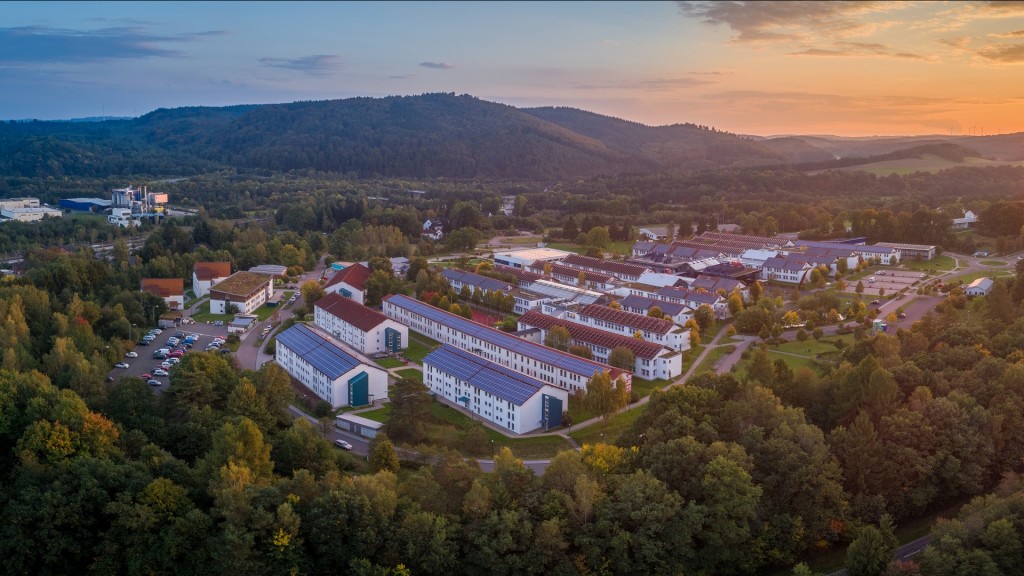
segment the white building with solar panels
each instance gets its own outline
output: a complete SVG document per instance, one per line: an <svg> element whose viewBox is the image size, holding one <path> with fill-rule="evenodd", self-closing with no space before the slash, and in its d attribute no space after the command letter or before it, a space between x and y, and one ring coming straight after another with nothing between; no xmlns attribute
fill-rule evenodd
<svg viewBox="0 0 1024 576"><path fill-rule="evenodd" d="M586 389L587 382L596 372L609 372L613 381L621 378L626 382L627 388L631 388L632 378L631 372L583 358L526 340L442 310L404 295L396 294L383 299L383 313L412 330L435 340L475 354L495 363L546 383L572 392Z"/></svg>
<svg viewBox="0 0 1024 576"><path fill-rule="evenodd" d="M331 405L335 409L344 406L360 406L367 405L376 400L387 398L388 376L386 371L355 356L331 338L303 324L296 324L276 336L276 361L290 375Z"/></svg>
<svg viewBox="0 0 1024 576"><path fill-rule="evenodd" d="M424 383L435 393L485 419L514 433L525 433L540 429L548 429L561 426L562 414L568 408L568 392L564 389L556 387L449 345L442 345L423 358Z"/></svg>

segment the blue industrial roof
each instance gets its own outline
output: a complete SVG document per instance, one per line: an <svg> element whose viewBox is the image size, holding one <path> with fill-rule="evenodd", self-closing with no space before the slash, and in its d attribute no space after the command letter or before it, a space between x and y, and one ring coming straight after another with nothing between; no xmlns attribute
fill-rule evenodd
<svg viewBox="0 0 1024 576"><path fill-rule="evenodd" d="M439 309L404 295L397 294L386 297L386 301L455 330L462 332L503 349L564 369L588 379L600 371L609 371L613 378L625 371L585 359L525 340Z"/></svg>
<svg viewBox="0 0 1024 576"><path fill-rule="evenodd" d="M499 398L520 406L543 388L545 383L449 345L444 344L424 357L423 363L431 365L439 370L466 382Z"/></svg>
<svg viewBox="0 0 1024 576"><path fill-rule="evenodd" d="M278 345L284 345L332 380L341 376L361 364L359 360L338 347L325 338L304 325L296 324L279 334L276 338Z"/></svg>

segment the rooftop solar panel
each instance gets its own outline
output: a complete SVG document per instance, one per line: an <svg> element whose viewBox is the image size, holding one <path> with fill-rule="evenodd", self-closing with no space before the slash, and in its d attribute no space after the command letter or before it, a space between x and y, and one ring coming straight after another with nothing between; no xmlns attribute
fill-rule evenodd
<svg viewBox="0 0 1024 576"><path fill-rule="evenodd" d="M285 346L307 361L316 369L331 379L337 378L361 364L357 359L302 324L297 324L279 334L276 338L278 343Z"/></svg>
<svg viewBox="0 0 1024 576"><path fill-rule="evenodd" d="M501 399L520 406L544 387L544 383L523 374L514 371L449 345L444 344L427 355L423 361L425 365L431 365L439 370L479 388Z"/></svg>
<svg viewBox="0 0 1024 576"><path fill-rule="evenodd" d="M588 379L597 371L609 371L613 376L622 373L622 370L599 363L587 360L518 338L511 335L444 311L404 295L391 295L385 301L431 320L452 328L491 344L535 360L559 367Z"/></svg>

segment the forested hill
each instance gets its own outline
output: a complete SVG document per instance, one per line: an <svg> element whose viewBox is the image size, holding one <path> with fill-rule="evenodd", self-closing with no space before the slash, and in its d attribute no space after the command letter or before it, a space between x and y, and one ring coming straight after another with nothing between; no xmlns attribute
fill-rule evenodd
<svg viewBox="0 0 1024 576"><path fill-rule="evenodd" d="M576 178L627 172L684 170L782 163L784 156L751 140L693 125L651 127L571 109L520 109L467 96L432 94L408 97L366 98L286 104L160 109L136 119L89 123L69 122L25 122L0 124L0 170L14 176L101 176L127 174L186 174L218 167L273 171L312 170L362 176L547 179Z"/></svg>

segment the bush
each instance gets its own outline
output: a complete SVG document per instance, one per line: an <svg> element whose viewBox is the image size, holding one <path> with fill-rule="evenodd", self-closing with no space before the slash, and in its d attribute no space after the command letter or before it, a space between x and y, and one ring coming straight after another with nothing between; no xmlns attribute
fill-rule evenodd
<svg viewBox="0 0 1024 576"><path fill-rule="evenodd" d="M812 337L816 340L820 340L824 335L823 329L819 328L815 328L812 333Z"/></svg>
<svg viewBox="0 0 1024 576"><path fill-rule="evenodd" d="M796 335L796 339L801 342L802 342L806 341L809 337L809 336L805 329L802 328L797 331Z"/></svg>
<svg viewBox="0 0 1024 576"><path fill-rule="evenodd" d="M323 400L318 400L313 409L313 412L316 417L321 418L331 415L333 411L332 406L327 402Z"/></svg>

